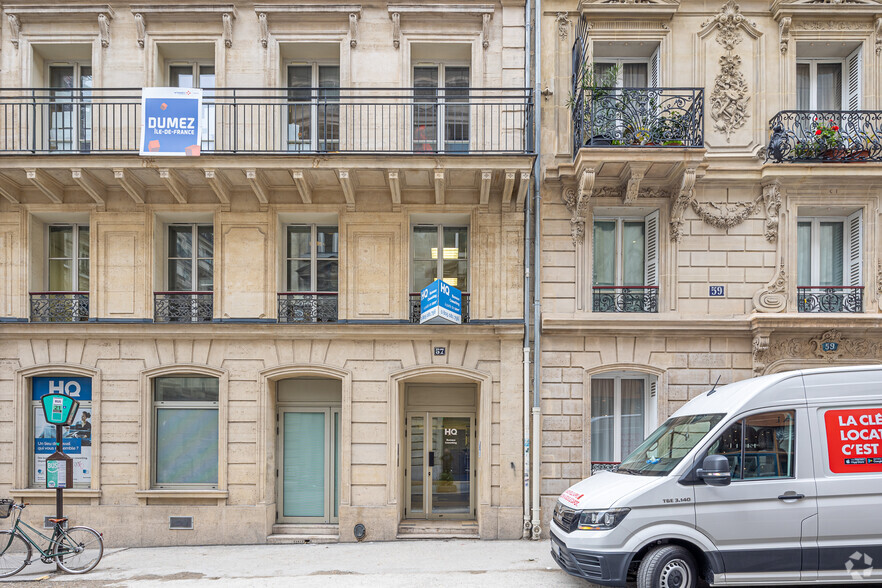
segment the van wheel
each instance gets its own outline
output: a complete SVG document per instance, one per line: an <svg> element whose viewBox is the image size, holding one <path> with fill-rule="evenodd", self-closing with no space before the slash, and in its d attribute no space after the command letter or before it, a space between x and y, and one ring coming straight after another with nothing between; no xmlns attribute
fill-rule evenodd
<svg viewBox="0 0 882 588"><path fill-rule="evenodd" d="M646 554L638 568L637 583L637 588L693 588L697 586L698 576L695 560L689 551L682 547L675 545L663 545L655 548Z"/></svg>

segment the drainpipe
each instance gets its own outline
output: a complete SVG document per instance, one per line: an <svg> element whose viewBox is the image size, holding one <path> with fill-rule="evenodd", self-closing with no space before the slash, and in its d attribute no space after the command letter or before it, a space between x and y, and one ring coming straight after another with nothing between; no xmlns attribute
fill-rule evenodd
<svg viewBox="0 0 882 588"><path fill-rule="evenodd" d="M541 111L539 99L541 95L541 0L535 0L534 43L534 67L533 94L535 103L534 112L534 145L535 155L533 172L534 214L535 225L533 255L534 259L533 284L533 407L532 412L533 438L537 447L532 464L532 540L539 540L541 531L540 499L541 413L540 400L541 384L541 347L540 343L541 295L540 267L541 247L541 196L540 192L541 126Z"/></svg>
<svg viewBox="0 0 882 588"><path fill-rule="evenodd" d="M523 516L523 526L522 539L530 539L532 532L530 502L531 494L530 461L531 440L530 433L530 300L531 290L530 271L531 209L529 200L525 204L524 237L524 313L523 370ZM531 62L530 58L532 35L531 27L532 9L531 0L526 0L525 7L525 86L529 87L531 83ZM531 138L525 137L525 141L528 146Z"/></svg>

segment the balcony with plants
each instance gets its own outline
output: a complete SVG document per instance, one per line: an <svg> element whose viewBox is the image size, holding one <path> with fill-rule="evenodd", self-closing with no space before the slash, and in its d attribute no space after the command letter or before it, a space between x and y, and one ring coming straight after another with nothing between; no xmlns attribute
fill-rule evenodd
<svg viewBox="0 0 882 588"><path fill-rule="evenodd" d="M882 161L882 111L811 111L796 110L779 112L769 123L771 133L768 149L768 160L777 163L853 163Z"/></svg>

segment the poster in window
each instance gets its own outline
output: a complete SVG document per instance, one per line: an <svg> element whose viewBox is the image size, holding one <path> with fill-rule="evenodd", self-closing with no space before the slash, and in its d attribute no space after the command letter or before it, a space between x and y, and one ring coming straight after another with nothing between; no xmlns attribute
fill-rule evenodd
<svg viewBox="0 0 882 588"><path fill-rule="evenodd" d="M80 405L71 427L64 427L63 452L73 458L74 478L74 484L78 485L82 484L87 485L91 483L91 472L92 468L91 457L92 452L91 415L91 405ZM45 485L46 475L46 458L55 452L56 432L56 427L46 422L42 407L36 405L33 409L34 437L34 485Z"/></svg>

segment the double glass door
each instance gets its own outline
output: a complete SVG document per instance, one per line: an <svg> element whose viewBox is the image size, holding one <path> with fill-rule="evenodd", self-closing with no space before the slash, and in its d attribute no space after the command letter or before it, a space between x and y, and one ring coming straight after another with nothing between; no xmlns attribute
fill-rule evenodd
<svg viewBox="0 0 882 588"><path fill-rule="evenodd" d="M280 408L278 416L279 455L278 486L278 521L283 522L299 522L332 523L338 521L339 489L339 465L340 409L336 407L300 408L302 407Z"/></svg>
<svg viewBox="0 0 882 588"><path fill-rule="evenodd" d="M472 519L475 515L473 484L476 467L473 450L475 438L474 415L462 414L421 412L408 414L406 419L408 458L405 475L407 487L407 503L405 507L405 518Z"/></svg>

